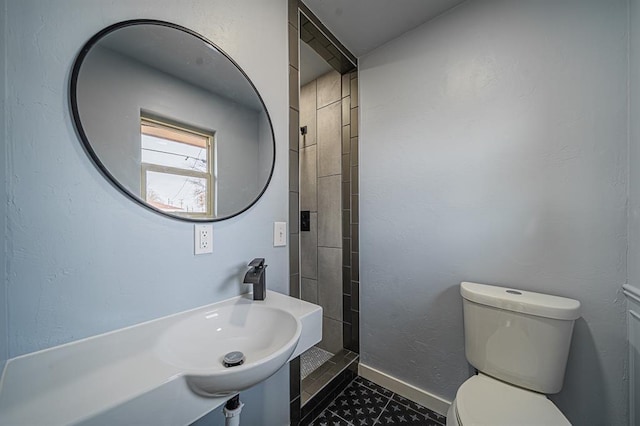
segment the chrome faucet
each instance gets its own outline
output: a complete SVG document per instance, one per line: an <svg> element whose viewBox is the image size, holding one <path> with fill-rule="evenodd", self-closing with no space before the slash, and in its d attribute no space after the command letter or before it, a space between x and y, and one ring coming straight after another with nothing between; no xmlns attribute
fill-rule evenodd
<svg viewBox="0 0 640 426"><path fill-rule="evenodd" d="M253 300L264 300L266 293L266 267L269 266L264 264L265 260L264 258L256 258L251 261L248 266L251 268L245 275L243 283L248 283L253 285Z"/></svg>

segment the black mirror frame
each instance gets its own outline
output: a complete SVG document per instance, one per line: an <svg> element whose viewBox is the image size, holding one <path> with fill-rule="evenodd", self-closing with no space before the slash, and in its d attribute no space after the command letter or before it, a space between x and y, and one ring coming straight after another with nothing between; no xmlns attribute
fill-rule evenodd
<svg viewBox="0 0 640 426"><path fill-rule="evenodd" d="M187 222L201 223L216 222L232 218L241 214L250 209L262 196L266 191L271 181L275 167L276 155L276 143L272 120L265 103L257 89L251 80L241 67L224 51L214 43L196 32L177 24L159 20L147 19L135 19L115 23L103 29L90 38L83 46L74 61L71 72L69 88L72 119L76 132L82 143L84 149L95 165L110 183L135 202L152 211L166 217ZM190 34L216 50L232 63L245 78L255 92L264 109L270 129L273 148L273 158L269 175L260 193L244 208L230 215L217 218L192 218L171 214L152 206L131 192L112 175L100 159L91 144L81 123L78 105L77 92L78 79L82 63L93 46L105 36L119 29L136 25L157 25L172 28Z"/></svg>

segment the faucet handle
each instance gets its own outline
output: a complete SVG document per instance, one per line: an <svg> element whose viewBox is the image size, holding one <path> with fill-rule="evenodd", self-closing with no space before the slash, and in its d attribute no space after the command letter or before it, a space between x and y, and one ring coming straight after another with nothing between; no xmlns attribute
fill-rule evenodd
<svg viewBox="0 0 640 426"><path fill-rule="evenodd" d="M265 259L263 258L255 258L247 265L250 267L254 267L260 269L264 267L265 265L264 266Z"/></svg>

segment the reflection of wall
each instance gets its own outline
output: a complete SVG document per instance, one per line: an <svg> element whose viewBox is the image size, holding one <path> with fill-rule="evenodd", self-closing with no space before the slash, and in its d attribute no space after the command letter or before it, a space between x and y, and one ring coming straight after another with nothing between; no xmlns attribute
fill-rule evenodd
<svg viewBox="0 0 640 426"><path fill-rule="evenodd" d="M624 299L619 290L625 279L626 248L627 62L627 7L625 1L580 1L546 2L481 0L467 2L360 59L361 282L361 362L451 400L469 373L464 354L460 281L467 280L499 284L577 298L583 302L583 318L576 323L564 389L552 398L574 425L626 425L627 399Z"/></svg>
<svg viewBox="0 0 640 426"><path fill-rule="evenodd" d="M229 2L225 0L192 0L189 5L171 0L148 2L116 0L98 6L95 2L61 0L54 2L26 0L6 2L2 19L9 27L0 41L7 48L6 79L6 102L7 128L3 127L2 148L9 152L7 167L0 168L7 181L7 220L8 234L6 242L9 338L9 356L13 357L231 297L251 289L241 283L247 262L260 255L269 262L268 289L287 293L288 255L286 248L273 248L273 221L287 217L287 116L286 35L286 2ZM92 35L112 22L148 15L187 26L213 40L241 64L262 95L271 114L278 146L275 172L268 192L254 207L237 218L214 224L213 255L193 256L193 225L154 214L124 197L101 176L82 149L69 118L67 89L71 65L82 44ZM288 372L285 368L263 384L242 393L244 423L279 426L288 422ZM223 417L217 409L207 424L223 425ZM0 294L0 314L5 312Z"/></svg>
<svg viewBox="0 0 640 426"><path fill-rule="evenodd" d="M301 298L323 306L323 341L318 345L335 354L342 348L342 240L341 217L341 133L342 129L341 112L341 75L333 71L303 86L300 93L300 126L307 126L308 134L300 137L300 210L311 210L311 232L300 231L301 281Z"/></svg>
<svg viewBox="0 0 640 426"><path fill-rule="evenodd" d="M217 160L217 212L220 217L236 212L255 198L262 185L258 185L258 167L251 159L258 161L259 151L259 114L216 95L107 49L95 48L89 54L83 64L78 83L80 112L84 128L97 153L113 174L134 193L140 194L140 136L139 121L141 109L176 121L215 132Z"/></svg>

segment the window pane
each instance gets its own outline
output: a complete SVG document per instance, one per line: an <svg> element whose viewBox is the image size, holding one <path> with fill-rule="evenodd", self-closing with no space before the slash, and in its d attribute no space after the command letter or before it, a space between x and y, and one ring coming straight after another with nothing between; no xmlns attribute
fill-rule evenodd
<svg viewBox="0 0 640 426"><path fill-rule="evenodd" d="M202 213L207 213L207 180L203 178L192 177L152 171L146 171L146 201L153 206L167 212Z"/></svg>
<svg viewBox="0 0 640 426"><path fill-rule="evenodd" d="M142 147L141 158L143 163L173 167L188 170L194 170L204 172L208 172L207 157L207 149L183 143L144 134L142 134Z"/></svg>

